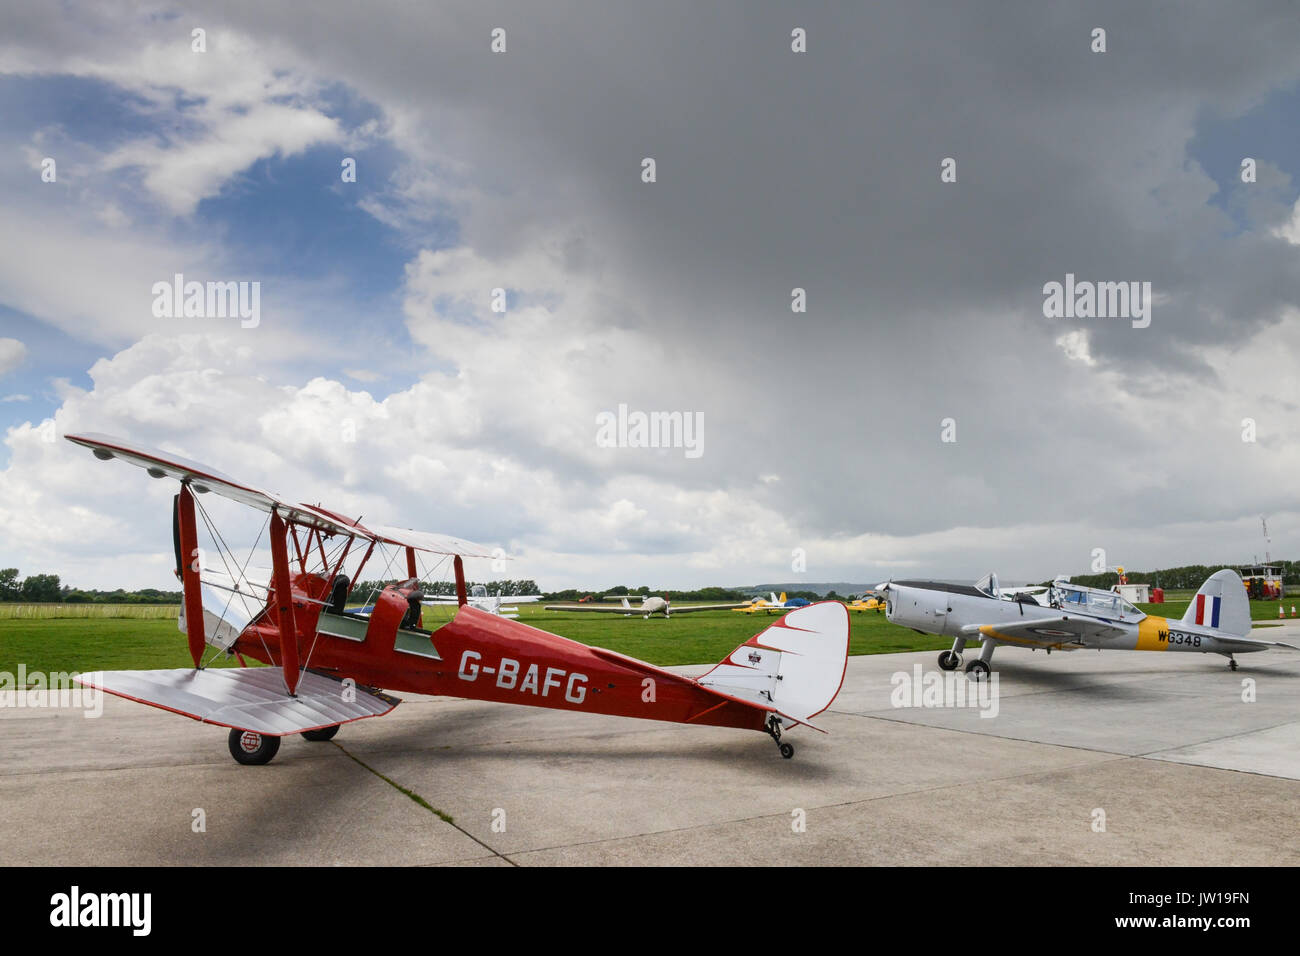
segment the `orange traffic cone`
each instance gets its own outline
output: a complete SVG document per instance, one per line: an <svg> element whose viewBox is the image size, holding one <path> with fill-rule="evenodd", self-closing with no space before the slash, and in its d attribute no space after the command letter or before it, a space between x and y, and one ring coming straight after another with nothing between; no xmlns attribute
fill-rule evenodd
<svg viewBox="0 0 1300 956"><path fill-rule="evenodd" d="M1284 607L1281 605L1279 605L1279 616L1278 614L1279 619L1285 619Z"/></svg>
<svg viewBox="0 0 1300 956"><path fill-rule="evenodd" d="M1292 604L1290 617L1294 618L1297 616L1296 607Z"/></svg>

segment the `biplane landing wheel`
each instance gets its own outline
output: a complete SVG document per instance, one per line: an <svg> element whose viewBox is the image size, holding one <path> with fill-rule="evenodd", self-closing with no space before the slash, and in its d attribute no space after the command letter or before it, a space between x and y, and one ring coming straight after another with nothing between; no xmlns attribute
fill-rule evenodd
<svg viewBox="0 0 1300 956"><path fill-rule="evenodd" d="M783 758L788 759L792 758L794 751L792 744L788 743L781 743L779 746L780 753Z"/></svg>
<svg viewBox="0 0 1300 956"><path fill-rule="evenodd" d="M1236 671L1238 668L1238 664L1235 660L1230 658L1229 661L1229 667L1231 671Z"/></svg>
<svg viewBox="0 0 1300 956"><path fill-rule="evenodd" d="M939 667L945 671L950 671L955 670L961 665L961 656L949 650L943 652L939 655L938 662Z"/></svg>
<svg viewBox="0 0 1300 956"><path fill-rule="evenodd" d="M237 762L243 765L263 765L269 763L279 750L281 738L238 729L231 729L228 739L228 745L231 754Z"/></svg>
<svg viewBox="0 0 1300 956"><path fill-rule="evenodd" d="M325 742L331 740L338 732L340 725L333 725L331 726L302 732L301 736L305 739L312 742Z"/></svg>
<svg viewBox="0 0 1300 956"><path fill-rule="evenodd" d="M978 681L986 679L989 675L991 670L988 664L984 660L977 659L971 661L966 665L965 672L970 679Z"/></svg>

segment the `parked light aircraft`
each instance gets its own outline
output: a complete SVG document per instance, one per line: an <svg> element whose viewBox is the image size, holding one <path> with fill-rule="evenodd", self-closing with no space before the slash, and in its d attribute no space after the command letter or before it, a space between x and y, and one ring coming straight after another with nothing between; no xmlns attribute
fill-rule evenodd
<svg viewBox="0 0 1300 956"><path fill-rule="evenodd" d="M811 723L836 697L844 678L849 638L848 614L838 602L824 602L796 611L741 645L708 673L693 679L603 648L591 647L469 606L462 558L496 558L496 552L455 537L371 524L262 490L187 459L109 436L90 434L67 437L102 460L119 459L181 484L172 504L173 544L183 598L179 626L186 636L194 668L83 673L78 679L84 685L228 729L228 751L241 764L265 764L274 757L284 736L300 734L312 741L330 740L345 722L388 714L400 701L378 689L753 730L770 734L784 758L793 756L793 746L781 740L782 730ZM209 493L268 514L262 533L270 544L271 580L260 588L241 574L250 562L231 552L199 499ZM419 588L421 555L452 564L459 604L427 628ZM387 563L405 557L407 579L378 591L368 617L346 611L353 582L376 550ZM227 577L208 574L198 542L198 517L210 531ZM215 668L204 665L205 647L213 647L207 664L220 655L270 665ZM346 559L363 554L351 577L343 573Z"/></svg>
<svg viewBox="0 0 1300 956"><path fill-rule="evenodd" d="M885 609L886 602L884 598L874 594L869 594L857 599L846 604L847 609L851 612L882 611Z"/></svg>
<svg viewBox="0 0 1300 956"><path fill-rule="evenodd" d="M812 602L805 598L787 598L786 592L782 592L779 598L774 592L770 592L768 599L757 597L742 605L731 607L734 611L747 614L765 613L770 614L785 613L793 608L806 606Z"/></svg>
<svg viewBox="0 0 1300 956"><path fill-rule="evenodd" d="M570 611L612 613L628 616L641 613L644 620L657 613L662 613L666 619L674 612L679 614L700 611L734 609L738 607L736 603L705 605L682 605L674 608L667 597L650 596L644 598L640 604L632 606L625 595L619 605L585 604L548 605L543 608L549 611Z"/></svg>
<svg viewBox="0 0 1300 956"><path fill-rule="evenodd" d="M1059 578L1049 589L1046 607L1029 598L1002 601L996 575L990 574L972 586L929 581L899 581L886 583L888 620L924 633L954 636L953 647L939 655L939 667L952 671L961 665L961 655L968 640L983 641L979 658L966 664L965 672L977 680L988 674L994 650L1001 644L1066 651L1084 648L1215 653L1228 657L1230 669L1238 669L1234 655L1279 647L1300 650L1295 645L1251 638L1250 607L1241 581L1235 570L1223 569L1206 579L1180 622L1145 614L1115 592L1079 586Z"/></svg>
<svg viewBox="0 0 1300 956"><path fill-rule="evenodd" d="M533 603L541 599L541 595L489 595L485 585L477 584L471 586L468 595L467 604L489 613L514 619L519 617L517 603ZM421 601L423 605L433 607L458 605L458 597L432 597Z"/></svg>

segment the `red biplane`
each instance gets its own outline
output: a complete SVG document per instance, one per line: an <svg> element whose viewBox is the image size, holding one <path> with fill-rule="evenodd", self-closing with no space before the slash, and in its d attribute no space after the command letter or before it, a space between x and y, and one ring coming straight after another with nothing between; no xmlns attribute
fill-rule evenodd
<svg viewBox="0 0 1300 956"><path fill-rule="evenodd" d="M602 648L587 646L468 605L463 558L496 558L502 553L453 537L361 523L321 507L292 502L182 458L104 435L67 436L102 460L117 459L145 468L152 477L180 481L173 507L174 551L183 593L180 627L187 637L194 668L89 673L78 678L85 685L229 729L229 751L240 764L265 764L275 756L283 736L298 733L313 741L331 740L343 723L388 713L400 702L383 691L449 696L767 732L788 759L794 748L781 740L783 729L810 722L836 698L845 673L849 632L848 613L838 601L798 608L744 644L706 674L692 679ZM248 569L252 552L241 562L228 548L197 497L209 492L266 513L271 567L267 581L255 582ZM374 594L369 614L347 610L353 584L377 548L392 564L404 551L406 579ZM419 563L426 555L451 564L458 606L429 610L448 619L426 629ZM222 571L199 560L198 517L204 521L221 556ZM206 646L213 654L260 661L265 667L208 667L203 659ZM344 562L361 554L358 566L347 575Z"/></svg>

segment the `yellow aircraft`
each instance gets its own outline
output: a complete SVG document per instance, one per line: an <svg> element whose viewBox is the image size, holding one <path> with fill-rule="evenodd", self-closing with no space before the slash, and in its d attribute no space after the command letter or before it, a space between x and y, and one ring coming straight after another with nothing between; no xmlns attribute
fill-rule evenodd
<svg viewBox="0 0 1300 956"><path fill-rule="evenodd" d="M787 599L786 593L782 592L779 598L774 592L770 592L768 600L757 596L746 606L732 608L733 611L749 614L762 613L772 614L785 613L796 607L806 606L810 603L807 599L801 598Z"/></svg>
<svg viewBox="0 0 1300 956"><path fill-rule="evenodd" d="M847 609L852 612L862 612L869 611L884 612L886 605L886 601L877 596L871 595L864 595L863 597L846 604Z"/></svg>

